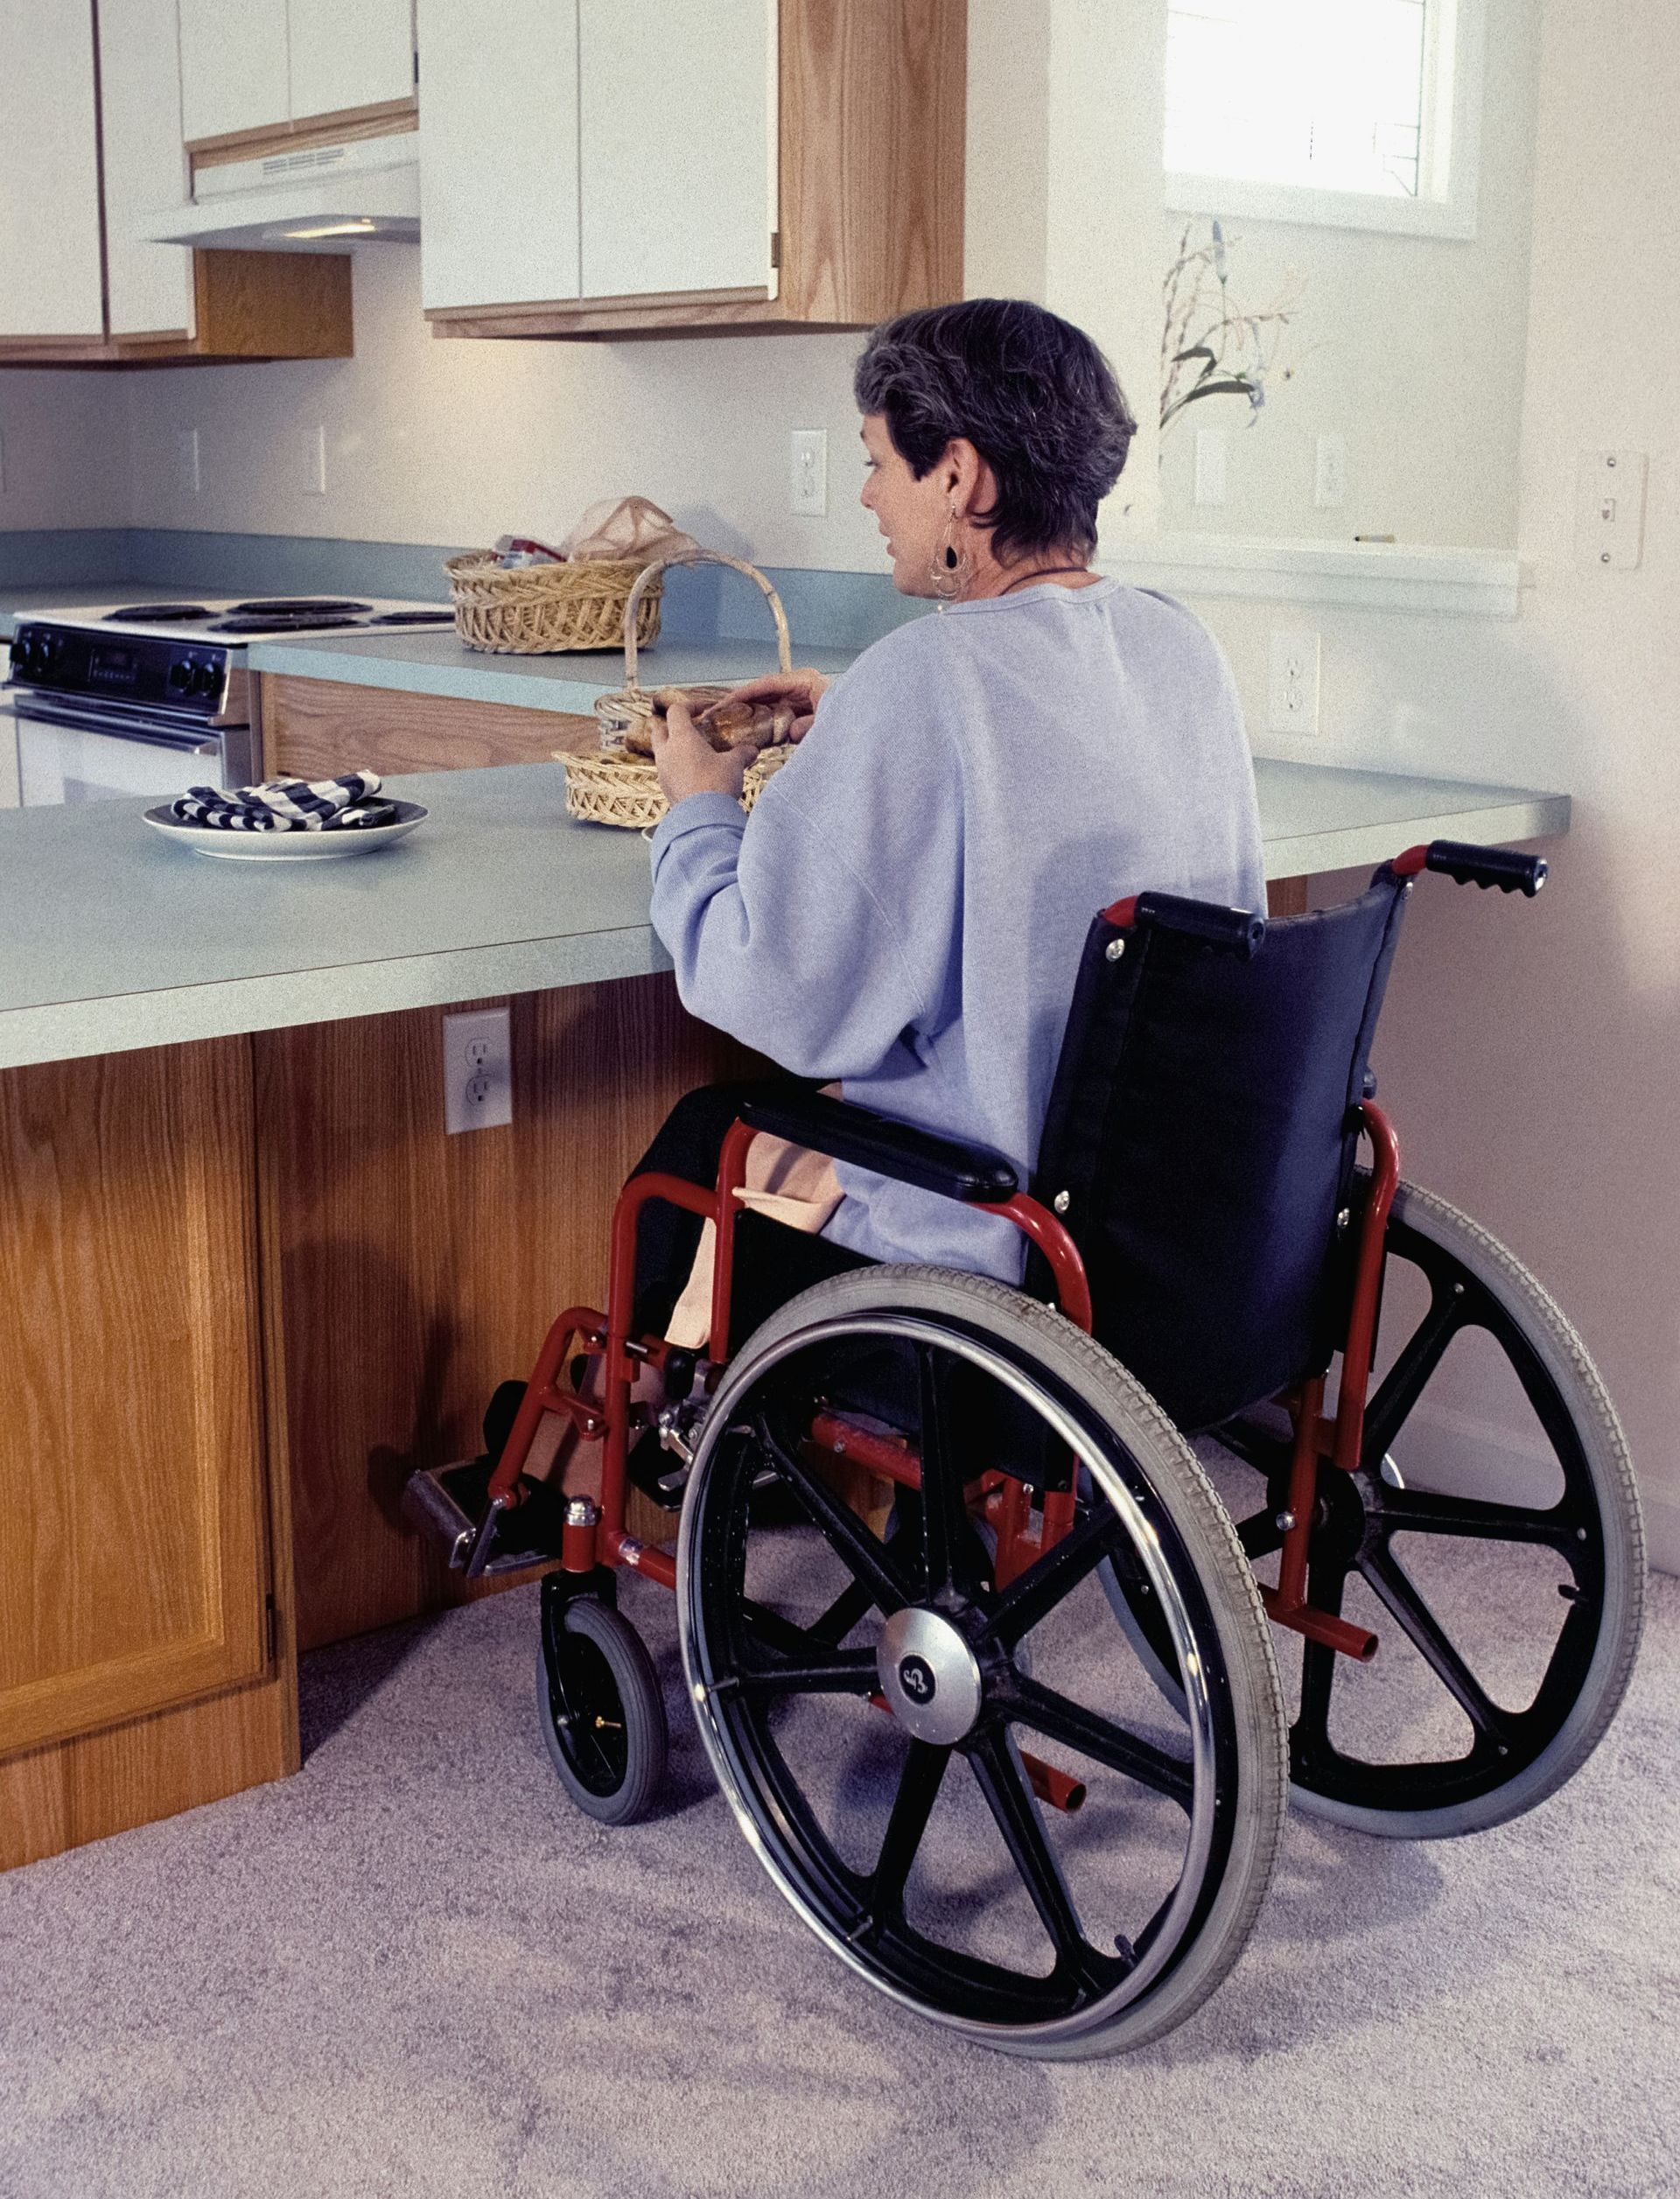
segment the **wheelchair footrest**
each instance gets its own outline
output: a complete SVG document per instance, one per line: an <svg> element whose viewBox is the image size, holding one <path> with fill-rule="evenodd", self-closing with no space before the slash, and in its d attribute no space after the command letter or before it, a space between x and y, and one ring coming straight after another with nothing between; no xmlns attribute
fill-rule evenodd
<svg viewBox="0 0 1680 2199"><path fill-rule="evenodd" d="M452 1570L466 1571L488 1507L488 1485L494 1467L492 1459L480 1459L415 1472L404 1486L402 1506L412 1523L444 1545ZM499 1515L488 1554L474 1570L480 1577L494 1576L560 1558L564 1504L546 1483L527 1482L524 1502Z"/></svg>

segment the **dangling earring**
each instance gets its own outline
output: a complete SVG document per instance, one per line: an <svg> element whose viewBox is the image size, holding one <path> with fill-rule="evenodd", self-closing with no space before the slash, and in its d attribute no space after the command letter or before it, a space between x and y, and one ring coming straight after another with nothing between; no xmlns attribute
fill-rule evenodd
<svg viewBox="0 0 1680 2199"><path fill-rule="evenodd" d="M942 600L952 600L960 595L969 578L970 562L966 553L958 550L956 539L957 514L953 505L945 539L930 568L929 578L933 594Z"/></svg>

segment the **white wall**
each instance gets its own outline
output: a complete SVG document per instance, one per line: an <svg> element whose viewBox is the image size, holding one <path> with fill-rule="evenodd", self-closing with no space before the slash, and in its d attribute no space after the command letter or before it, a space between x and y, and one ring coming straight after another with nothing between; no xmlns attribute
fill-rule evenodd
<svg viewBox="0 0 1680 2199"><path fill-rule="evenodd" d="M1547 849L1554 875L1533 904L1426 881L1414 897L1378 1045L1377 1065L1412 1174L1476 1215L1536 1269L1582 1331L1623 1418L1646 1495L1656 1555L1680 1570L1680 1173L1672 1153L1680 1074L1680 297L1653 266L1680 175L1680 15L1633 0L1545 0L1541 52L1517 542L1535 576L1516 624L1308 613L1323 632L1326 743L1298 751L1571 790L1572 830ZM1578 568L1572 544L1574 479L1580 452L1615 445L1648 452L1652 474L1643 565L1633 572ZM1298 613L1228 600L1200 606L1231 652L1252 724L1264 724L1266 641L1271 624Z"/></svg>
<svg viewBox="0 0 1680 2199"><path fill-rule="evenodd" d="M1233 297L1250 312L1269 308L1294 272L1306 283L1298 314L1286 336L1279 363L1295 368L1288 382L1274 375L1258 416L1240 397L1199 400L1177 417L1162 442L1162 525L1201 532L1348 540L1356 532L1393 533L1404 543L1507 548L1515 541L1529 267L1535 94L1542 0L1488 0L1478 233L1473 241L1435 240L1227 217ZM1194 443L1199 428L1227 431L1228 501L1219 508L1194 505ZM1348 492L1340 509L1313 507L1316 438L1338 432L1348 440ZM1175 258L1188 215L1174 214L1165 221L1162 267Z"/></svg>
<svg viewBox="0 0 1680 2199"><path fill-rule="evenodd" d="M130 502L124 382L132 378L102 372L65 373L9 370L0 372L0 455L4 478L0 492L0 531L126 525Z"/></svg>

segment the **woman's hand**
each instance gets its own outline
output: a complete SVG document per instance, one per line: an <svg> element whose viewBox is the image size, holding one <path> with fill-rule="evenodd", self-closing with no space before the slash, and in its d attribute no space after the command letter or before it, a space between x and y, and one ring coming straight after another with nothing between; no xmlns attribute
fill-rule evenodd
<svg viewBox="0 0 1680 2199"><path fill-rule="evenodd" d="M718 753L695 727L691 713L684 705L673 702L662 719L655 716L652 728L653 753L661 788L673 806L694 793L719 791L738 800L746 767L758 752L746 746Z"/></svg>
<svg viewBox="0 0 1680 2199"><path fill-rule="evenodd" d="M800 740L809 728L818 705L830 683L829 678L815 669L805 669L760 676L732 689L724 701L764 702L774 707L785 703L796 713L789 738L794 742Z"/></svg>

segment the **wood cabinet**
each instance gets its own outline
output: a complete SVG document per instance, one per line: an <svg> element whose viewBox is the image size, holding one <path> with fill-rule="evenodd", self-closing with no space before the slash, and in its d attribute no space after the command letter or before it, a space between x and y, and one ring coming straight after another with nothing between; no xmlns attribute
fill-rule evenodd
<svg viewBox="0 0 1680 2199"><path fill-rule="evenodd" d="M531 0L514 40L498 0L419 0L423 284L425 309L438 335L586 337L732 328L856 326L962 294L966 0Z"/></svg>
<svg viewBox="0 0 1680 2199"><path fill-rule="evenodd" d="M249 1040L231 1040L0 1073L0 1451L7 1516L0 1546L0 1865L280 1775L296 1762L295 1721L280 1700L280 1619L289 1600L290 1544L269 1479Z"/></svg>
<svg viewBox="0 0 1680 2199"><path fill-rule="evenodd" d="M556 749L594 750L598 741L594 718L368 688L332 681L265 676L260 681L257 704L264 770L270 774L314 779L359 767L372 767L382 775L550 760Z"/></svg>
<svg viewBox="0 0 1680 2199"><path fill-rule="evenodd" d="M115 365L349 355L353 347L349 260L296 254L196 250L143 241L139 217L186 195L178 54L176 0L0 0L0 48L8 53L4 127L0 132L0 365Z"/></svg>
<svg viewBox="0 0 1680 2199"><path fill-rule="evenodd" d="M411 0L179 0L183 119L188 144L285 129L290 124L413 99L414 71Z"/></svg>

